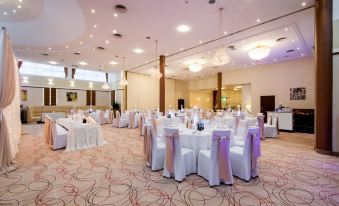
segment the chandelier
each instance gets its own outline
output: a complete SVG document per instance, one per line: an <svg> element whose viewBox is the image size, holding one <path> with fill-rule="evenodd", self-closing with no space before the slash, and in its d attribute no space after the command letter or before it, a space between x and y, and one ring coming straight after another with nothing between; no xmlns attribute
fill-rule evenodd
<svg viewBox="0 0 339 206"><path fill-rule="evenodd" d="M271 48L267 46L262 46L260 45L248 51L248 54L251 59L259 61L260 60L268 56L271 50Z"/></svg>
<svg viewBox="0 0 339 206"><path fill-rule="evenodd" d="M231 59L227 54L223 46L222 45L221 38L220 40L220 47L217 51L212 60L213 65L218 66L226 65L227 64L231 61ZM220 15L219 25L220 29L220 33L222 36L222 16L223 8L219 8L220 13L219 17Z"/></svg>
<svg viewBox="0 0 339 206"><path fill-rule="evenodd" d="M152 73L151 73L150 77L154 79L161 79L163 76L163 74L159 71L157 61L158 58L157 53L157 44L158 40L155 40L156 45L155 48L155 56L156 58L155 65L152 69Z"/></svg>
<svg viewBox="0 0 339 206"><path fill-rule="evenodd" d="M194 73L201 71L203 66L201 65L203 64L194 63L192 65L191 63L188 67L191 72L196 72Z"/></svg>
<svg viewBox="0 0 339 206"><path fill-rule="evenodd" d="M127 80L124 74L125 73L122 69L121 74L121 79L119 83L120 86L127 86L128 84ZM125 57L123 57L123 69L125 69Z"/></svg>

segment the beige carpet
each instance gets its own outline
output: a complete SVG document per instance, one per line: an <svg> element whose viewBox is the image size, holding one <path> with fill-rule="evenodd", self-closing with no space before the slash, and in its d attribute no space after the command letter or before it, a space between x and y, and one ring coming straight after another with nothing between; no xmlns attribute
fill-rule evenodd
<svg viewBox="0 0 339 206"><path fill-rule="evenodd" d="M0 176L0 205L205 205L209 206L226 205L339 205L339 158L317 154L313 151L314 135L290 133L281 133L279 139L267 139L262 142L262 156L260 160L260 177L247 182L237 179L233 186L222 185L215 187L209 187L207 181L196 175L190 175L181 183L176 182L172 179L162 177L162 171L153 172L145 166L142 139L136 129L116 129L107 125L103 127L104 137L108 143L104 146L82 151L66 152L64 150L52 151L44 143L42 135L43 131L43 125L25 125L19 152L16 159L21 165L16 171Z"/></svg>

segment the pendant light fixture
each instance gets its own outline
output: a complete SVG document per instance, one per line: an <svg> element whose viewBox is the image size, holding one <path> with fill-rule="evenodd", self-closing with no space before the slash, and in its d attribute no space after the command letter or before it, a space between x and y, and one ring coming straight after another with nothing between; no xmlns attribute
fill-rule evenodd
<svg viewBox="0 0 339 206"><path fill-rule="evenodd" d="M220 38L220 43L219 48L214 56L212 60L213 65L218 66L220 66L228 64L231 60L231 59L227 54L223 46L222 45L222 41ZM220 34L222 37L222 17L223 7L219 8L220 16L219 22L220 30Z"/></svg>
<svg viewBox="0 0 339 206"><path fill-rule="evenodd" d="M152 69L151 78L155 79L159 79L162 78L163 74L159 71L158 65L158 61L157 46L158 40L155 40L155 56L156 58L155 65Z"/></svg>
<svg viewBox="0 0 339 206"><path fill-rule="evenodd" d="M121 72L121 79L119 83L120 86L127 86L128 84L127 80L124 74L125 72L124 73L125 67L125 57L123 57L123 70Z"/></svg>
<svg viewBox="0 0 339 206"><path fill-rule="evenodd" d="M108 73L105 73L106 78L106 82L102 85L102 89L108 90L109 88L110 90L110 87L108 83Z"/></svg>

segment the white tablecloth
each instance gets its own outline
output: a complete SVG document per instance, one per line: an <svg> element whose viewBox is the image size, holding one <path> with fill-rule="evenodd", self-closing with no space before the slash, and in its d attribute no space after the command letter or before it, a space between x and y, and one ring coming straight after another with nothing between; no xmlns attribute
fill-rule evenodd
<svg viewBox="0 0 339 206"><path fill-rule="evenodd" d="M82 123L81 121L73 119L67 118L61 118L57 120L57 124L58 124L68 130L67 135L67 142L66 151L85 149L103 145L107 143L106 142L103 137L100 125L95 123Z"/></svg>
<svg viewBox="0 0 339 206"><path fill-rule="evenodd" d="M53 121L55 121L60 118L65 118L65 113L61 112L55 112L51 113L42 113L41 115L42 117L42 121L43 123L46 117L46 115L50 117L52 120Z"/></svg>

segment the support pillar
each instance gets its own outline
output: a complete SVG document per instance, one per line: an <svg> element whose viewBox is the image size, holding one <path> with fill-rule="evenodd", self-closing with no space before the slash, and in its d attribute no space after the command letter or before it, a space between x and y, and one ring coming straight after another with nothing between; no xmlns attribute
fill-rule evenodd
<svg viewBox="0 0 339 206"><path fill-rule="evenodd" d="M165 114L165 57L166 56L162 55L160 57L160 72L162 75L162 76L159 81L159 110Z"/></svg>
<svg viewBox="0 0 339 206"><path fill-rule="evenodd" d="M217 109L221 109L222 107L222 102L221 98L222 90L221 91L222 83L222 73L220 72L218 72L217 77L217 93L216 97L217 101Z"/></svg>
<svg viewBox="0 0 339 206"><path fill-rule="evenodd" d="M318 153L325 154L332 154L332 109L333 95L332 91L333 87L333 81L332 42L332 38L333 34L332 29L332 12L333 4L332 0L316 0L315 29L315 47L316 69L316 142L315 149Z"/></svg>

